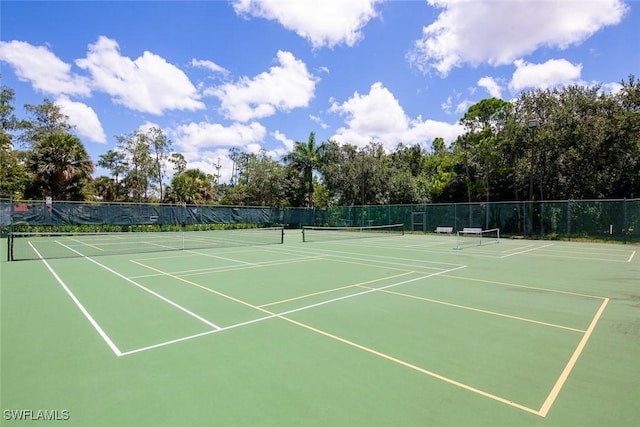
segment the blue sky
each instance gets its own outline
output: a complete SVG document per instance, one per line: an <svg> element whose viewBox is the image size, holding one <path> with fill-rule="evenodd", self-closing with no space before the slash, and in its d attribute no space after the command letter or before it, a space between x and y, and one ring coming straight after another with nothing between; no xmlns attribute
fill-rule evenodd
<svg viewBox="0 0 640 427"><path fill-rule="evenodd" d="M22 105L42 103L45 96L58 104L73 124L93 160L116 145L116 136L158 125L173 142L173 149L184 154L190 165L213 174L216 162L222 165L222 181L230 179L231 163L226 155L233 146L253 153L264 147L275 159L290 151L295 141L305 141L313 130L319 143L329 139L361 146L375 140L391 151L400 142L429 149L435 136L450 142L463 131L458 122L469 106L492 95L509 101L525 90L576 84L602 84L603 90L614 91L630 73L640 78L640 2L615 0L477 0L469 1L435 0L392 1L372 0L234 0L226 1L1 1L0 56L2 84L15 90L17 115L24 117Z"/></svg>

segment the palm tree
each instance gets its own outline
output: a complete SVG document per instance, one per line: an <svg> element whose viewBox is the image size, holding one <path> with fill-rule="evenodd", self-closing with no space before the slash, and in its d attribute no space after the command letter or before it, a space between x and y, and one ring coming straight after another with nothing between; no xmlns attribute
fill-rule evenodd
<svg viewBox="0 0 640 427"><path fill-rule="evenodd" d="M198 169L188 169L183 172L175 175L171 182L171 186L167 191L167 198L174 201L190 204L201 204L206 203L212 200L214 196L214 190L212 186L213 176L206 173Z"/></svg>
<svg viewBox="0 0 640 427"><path fill-rule="evenodd" d="M35 144L27 162L28 170L33 173L34 179L28 191L28 196L35 198L50 196L55 200L83 200L85 196L86 185L91 178L93 170L93 164L79 138L67 132L57 131L41 138Z"/></svg>
<svg viewBox="0 0 640 427"><path fill-rule="evenodd" d="M313 182L313 171L319 166L324 150L324 145L317 146L315 142L315 133L311 132L307 142L296 142L292 152L284 156L284 161L288 163L302 175L302 182L306 189L306 201L307 207L313 207L313 195L314 191Z"/></svg>

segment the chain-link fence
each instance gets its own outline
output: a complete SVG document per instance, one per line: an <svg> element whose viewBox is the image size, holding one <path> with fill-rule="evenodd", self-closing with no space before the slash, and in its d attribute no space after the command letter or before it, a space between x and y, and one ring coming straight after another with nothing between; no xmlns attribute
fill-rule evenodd
<svg viewBox="0 0 640 427"><path fill-rule="evenodd" d="M404 224L406 230L417 232L432 232L438 227L453 227L454 232L465 227L500 228L501 235L559 239L586 238L612 240L626 242L640 242L640 199L525 202L511 202L399 205L347 206L318 209L293 208L281 209L265 207L114 203L23 201L0 199L0 225L5 231L12 227L50 227L81 226L101 228L112 226L120 227L150 225L251 224L271 225L282 224L290 228L298 228L304 225L351 226L366 226L396 224Z"/></svg>

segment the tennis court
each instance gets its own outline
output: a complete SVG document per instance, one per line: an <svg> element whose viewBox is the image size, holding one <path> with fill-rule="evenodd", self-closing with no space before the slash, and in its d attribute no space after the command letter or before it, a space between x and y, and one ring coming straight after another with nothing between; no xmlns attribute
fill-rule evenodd
<svg viewBox="0 0 640 427"><path fill-rule="evenodd" d="M342 426L507 425L512 426L635 425L640 417L640 257L638 245L500 239L484 245L461 245L456 236L389 233L326 233L322 230L301 231L274 228L251 235L251 229L233 234L214 231L172 236L161 233L124 233L106 236L91 235L25 236L13 242L14 257L30 260L1 263L2 354L1 397L4 425L57 425L102 426L178 425L185 426Z"/></svg>

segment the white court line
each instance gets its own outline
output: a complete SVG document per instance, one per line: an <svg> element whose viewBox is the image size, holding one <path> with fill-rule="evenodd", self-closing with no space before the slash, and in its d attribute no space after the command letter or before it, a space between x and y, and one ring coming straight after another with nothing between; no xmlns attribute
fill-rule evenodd
<svg viewBox="0 0 640 427"><path fill-rule="evenodd" d="M516 248L507 249L501 252L503 253L507 253L517 251L523 249L527 249L535 245L532 244L528 244L530 245L516 247Z"/></svg>
<svg viewBox="0 0 640 427"><path fill-rule="evenodd" d="M512 256L526 253L552 246L554 245L553 243L551 244L544 245L542 246L536 247L529 249L517 252L510 253L502 256L499 258L506 258Z"/></svg>
<svg viewBox="0 0 640 427"><path fill-rule="evenodd" d="M124 355L115 344L89 313L71 291L53 269L31 243L30 241L29 244L34 251L50 272L80 310L90 323L111 349L118 357Z"/></svg>
<svg viewBox="0 0 640 427"><path fill-rule="evenodd" d="M394 248L409 251L417 252L421 254L430 253L439 255L446 254L451 254L451 246L447 250L434 248L430 249L428 247L420 248L409 247L408 245L404 245L400 246L396 245L385 245L386 248ZM336 245L348 246L351 247L356 246L369 248L373 247L382 248L382 246L367 245L350 243L356 240L363 240L361 239L352 239L354 240L349 240L330 242ZM482 258L488 258L495 259L497 255L492 255L480 252L469 252L469 251L464 254L466 256ZM442 262L433 262L436 263L446 265L460 265ZM386 237L384 239L390 239L392 238ZM309 245L313 245L315 243L309 243ZM315 242L319 244L324 242ZM353 252L344 252L348 254ZM377 255L369 255L373 257Z"/></svg>
<svg viewBox="0 0 640 427"><path fill-rule="evenodd" d="M186 252L201 256L224 260L241 264L253 266L259 266L259 263L254 263L240 260L236 260L236 259L219 256L197 252L196 250L186 250Z"/></svg>
<svg viewBox="0 0 640 427"><path fill-rule="evenodd" d="M406 267L410 267L414 269L420 268L429 269L439 269L439 267L432 267L425 265L418 265L387 261L379 260L382 259L386 259L408 261L414 261L418 263L439 265L444 266L461 266L461 264L448 263L448 262L431 261L424 259L410 259L402 257L396 257L371 254L373 255L368 255L364 258L359 257L347 256L341 255L343 254L352 255L354 252L325 249L321 251L310 249L297 248L295 251L292 249L278 248L277 251L298 254L302 251L309 252L330 257L338 257L341 259L350 259L360 261L364 261L372 263L381 263ZM366 247L370 247L372 246L360 245Z"/></svg>
<svg viewBox="0 0 640 427"><path fill-rule="evenodd" d="M363 295L381 291L399 286L405 284L456 271L467 267L466 264L458 267L394 283L378 288L368 289L364 291L339 297L313 304L277 313L274 313L261 307L246 303L244 304L269 315L267 316L236 324L220 328L214 331L209 331L168 341L145 347L129 351L122 354L123 356L161 347L179 342L185 341L206 335L231 329L263 321L274 318L281 318L288 321L291 320L284 316L295 313ZM206 289L215 294L239 302L239 300L216 291L178 277L166 274L168 277L172 277L190 284ZM160 271L152 267L146 267L153 270Z"/></svg>
<svg viewBox="0 0 640 427"><path fill-rule="evenodd" d="M215 329L221 329L220 327L187 309L163 296L149 289L129 278L106 266L98 262L91 258L84 255L70 247L58 241L55 242L78 254L83 258L93 263L119 277L141 289L151 294L195 318Z"/></svg>
<svg viewBox="0 0 640 427"><path fill-rule="evenodd" d="M338 291L355 287L366 287L363 285L374 283L412 274L417 274L413 271L403 272L403 273L392 276L388 276L363 282L320 291L307 294L285 299L264 304L257 306L261 308L269 306L277 305L297 300L308 298L315 296ZM367 287L367 289L372 289L371 287Z"/></svg>
<svg viewBox="0 0 640 427"><path fill-rule="evenodd" d="M264 267L275 266L300 262L312 261L324 259L322 256L308 256L300 258L287 260L277 260L267 261L246 266L230 266L226 265L222 266L185 270L158 273L142 275L130 276L133 279L151 277L156 277L170 274L178 276L188 276L233 271L238 271L256 267ZM151 258L145 258L147 259L129 260L132 262L140 265L146 268L150 268L143 261L156 260Z"/></svg>
<svg viewBox="0 0 640 427"><path fill-rule="evenodd" d="M265 316L255 319L243 322L220 328L220 329L208 331L167 341L128 351L122 353L122 356L125 356L149 350L197 338L215 333L221 332L232 329L251 324L256 323L276 317L275 315L268 315L270 316Z"/></svg>
<svg viewBox="0 0 640 427"><path fill-rule="evenodd" d="M70 240L85 246L87 246L100 251L104 251L105 250L97 246L81 241L76 239L72 237L66 237Z"/></svg>
<svg viewBox="0 0 640 427"><path fill-rule="evenodd" d="M634 257L636 253L636 251L633 251L629 258L628 258L627 262L631 262Z"/></svg>

